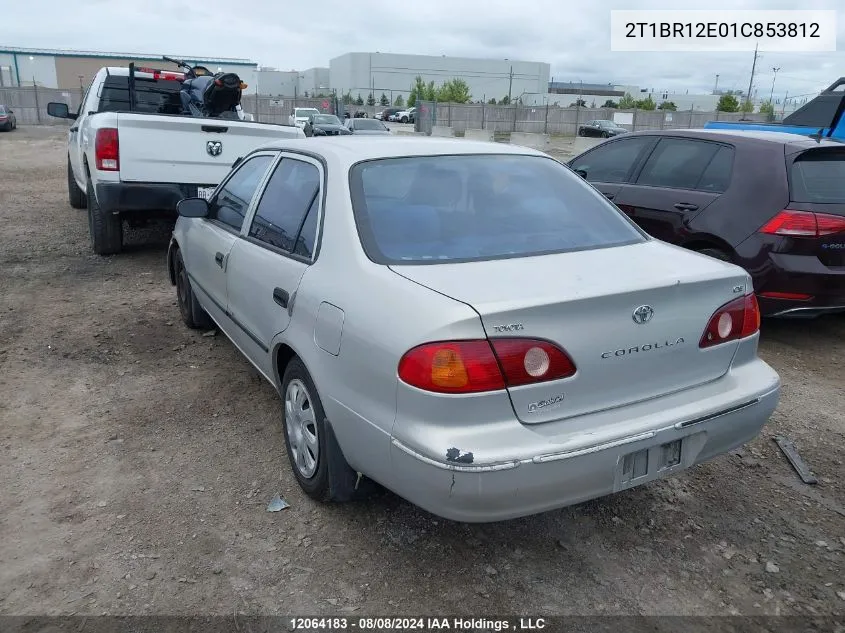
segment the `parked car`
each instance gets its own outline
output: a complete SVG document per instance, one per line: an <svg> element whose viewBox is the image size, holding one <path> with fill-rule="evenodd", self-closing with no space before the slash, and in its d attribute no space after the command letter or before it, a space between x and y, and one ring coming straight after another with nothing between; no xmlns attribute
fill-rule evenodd
<svg viewBox="0 0 845 633"><path fill-rule="evenodd" d="M392 120L402 123L414 123L416 109L417 108L413 107L406 110L402 110L394 114Z"/></svg>
<svg viewBox="0 0 845 633"><path fill-rule="evenodd" d="M340 120L337 116L330 114L318 114L310 116L303 129L304 134L308 137L317 136L333 136L351 134L351 132Z"/></svg>
<svg viewBox="0 0 845 633"><path fill-rule="evenodd" d="M52 116L73 121L68 131L67 178L69 203L74 208L87 208L89 231L93 252L102 255L119 253L123 245L123 220L135 226L158 218L176 218L176 202L186 197L209 195L228 172L233 162L254 148L274 138L303 137L302 131L295 127L226 118L206 118L183 114L181 95L183 73L142 68L131 74L127 67L104 67L95 75L85 94L78 112L71 113L66 103L48 103L48 113Z"/></svg>
<svg viewBox="0 0 845 633"><path fill-rule="evenodd" d="M0 104L0 130L9 131L15 130L17 125L14 111L9 108L8 106Z"/></svg>
<svg viewBox="0 0 845 633"><path fill-rule="evenodd" d="M384 121L389 120L390 116L402 110L402 108L396 107L388 107L381 111L376 113L375 118Z"/></svg>
<svg viewBox="0 0 845 633"><path fill-rule="evenodd" d="M315 108L294 108L289 116L289 125L294 125L303 129L311 116L320 114L319 110Z"/></svg>
<svg viewBox="0 0 845 633"><path fill-rule="evenodd" d="M346 122L346 126L353 134L362 135L389 135L390 131L388 127L381 121L374 119L351 119Z"/></svg>
<svg viewBox="0 0 845 633"><path fill-rule="evenodd" d="M472 523L534 514L628 488L709 460L754 438L777 406L779 375L757 356L759 315L749 275L737 266L651 239L573 171L541 152L522 147L448 139L412 139L405 137L365 143L352 138L281 140L249 153L208 200L182 200L167 259L182 319L190 328L216 324L283 397L282 427L294 476L307 494L319 500L347 500L371 480L438 515Z"/></svg>
<svg viewBox="0 0 845 633"><path fill-rule="evenodd" d="M627 129L609 120L594 120L586 123L578 128L578 135L584 137L589 136L607 138L628 133Z"/></svg>
<svg viewBox="0 0 845 633"><path fill-rule="evenodd" d="M752 276L764 316L815 316L828 312L845 311L845 147L839 142L777 132L710 130L641 131L607 141L571 160L570 164L652 236L744 267Z"/></svg>

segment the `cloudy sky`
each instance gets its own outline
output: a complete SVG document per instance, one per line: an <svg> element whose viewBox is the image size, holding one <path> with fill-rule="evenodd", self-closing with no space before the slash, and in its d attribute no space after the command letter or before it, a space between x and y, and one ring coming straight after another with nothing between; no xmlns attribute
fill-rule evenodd
<svg viewBox="0 0 845 633"><path fill-rule="evenodd" d="M328 59L353 50L516 59L549 62L554 80L630 84L661 90L703 92L711 90L718 72L720 89L747 89L752 58L751 53L623 53L610 51L610 10L619 9L707 8L712 9L789 9L797 6L787 0L715 0L705 3L645 0L324 0L147 0L143 3L126 0L10 0L4 3L0 25L0 46L63 48L208 57L241 57L284 70L328 65ZM771 90L772 67L780 67L775 87L775 97L787 90L791 95L814 93L845 73L845 4L840 0L803 0L801 9L839 9L837 53L761 53L755 85L762 94Z"/></svg>

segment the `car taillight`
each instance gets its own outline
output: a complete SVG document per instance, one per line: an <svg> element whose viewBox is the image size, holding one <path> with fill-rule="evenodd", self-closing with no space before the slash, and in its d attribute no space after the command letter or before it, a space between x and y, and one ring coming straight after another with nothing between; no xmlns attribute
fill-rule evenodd
<svg viewBox="0 0 845 633"><path fill-rule="evenodd" d="M520 338L490 339L434 342L421 345L410 350L400 360L398 371L400 379L412 386L428 391L444 393L476 393L564 378L574 375L576 368L569 356L557 346L546 341Z"/></svg>
<svg viewBox="0 0 845 633"><path fill-rule="evenodd" d="M793 237L820 237L845 231L845 217L821 213L786 209L780 212L760 229L760 233Z"/></svg>
<svg viewBox="0 0 845 633"><path fill-rule="evenodd" d="M700 347L704 348L753 335L760 329L760 312L756 296L752 293L731 301L718 309L711 318L703 335L700 342Z"/></svg>
<svg viewBox="0 0 845 633"><path fill-rule="evenodd" d="M106 171L119 171L119 151L118 130L115 128L102 128L97 131L95 139L95 162L97 170Z"/></svg>

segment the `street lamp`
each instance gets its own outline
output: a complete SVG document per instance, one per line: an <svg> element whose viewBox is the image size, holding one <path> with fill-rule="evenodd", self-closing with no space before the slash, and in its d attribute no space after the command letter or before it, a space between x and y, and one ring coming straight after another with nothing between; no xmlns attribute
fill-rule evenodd
<svg viewBox="0 0 845 633"><path fill-rule="evenodd" d="M774 87L777 73L780 69L780 67L773 67L772 69L774 74L772 84L769 102L772 103Z"/></svg>

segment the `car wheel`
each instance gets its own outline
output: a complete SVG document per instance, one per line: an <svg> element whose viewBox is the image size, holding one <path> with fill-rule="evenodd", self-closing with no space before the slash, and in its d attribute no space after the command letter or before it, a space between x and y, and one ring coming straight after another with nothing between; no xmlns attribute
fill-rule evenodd
<svg viewBox="0 0 845 633"><path fill-rule="evenodd" d="M697 250L700 253L722 261L728 262L732 261L729 255L723 251L718 249L712 248L705 248Z"/></svg>
<svg viewBox="0 0 845 633"><path fill-rule="evenodd" d="M86 192L89 226L89 231L92 247L95 253L99 255L108 255L118 253L122 248L122 222L120 215L111 213L107 214L102 210L97 200L92 184L89 179Z"/></svg>
<svg viewBox="0 0 845 633"><path fill-rule="evenodd" d="M603 131L600 136L603 138L608 138L609 136L608 132L604 131Z"/></svg>
<svg viewBox="0 0 845 633"><path fill-rule="evenodd" d="M586 136L586 133L584 129L582 128L578 130L578 135L582 137Z"/></svg>
<svg viewBox="0 0 845 633"><path fill-rule="evenodd" d="M375 484L357 473L348 465L336 440L331 425L327 420L313 380L301 360L294 356L285 369L282 381L283 413L283 428L288 457L295 477L300 486L307 495L315 500L343 502L368 496L375 489Z"/></svg>
<svg viewBox="0 0 845 633"><path fill-rule="evenodd" d="M408 123L408 117L402 117L401 120L402 123Z"/></svg>
<svg viewBox="0 0 845 633"><path fill-rule="evenodd" d="M68 158L67 170L69 203L73 209L82 209L87 207L86 195L76 182L72 169L69 156Z"/></svg>
<svg viewBox="0 0 845 633"><path fill-rule="evenodd" d="M176 250L174 269L176 282L177 302L182 319L186 326L192 329L208 329L215 326L194 295L183 259L180 250Z"/></svg>

